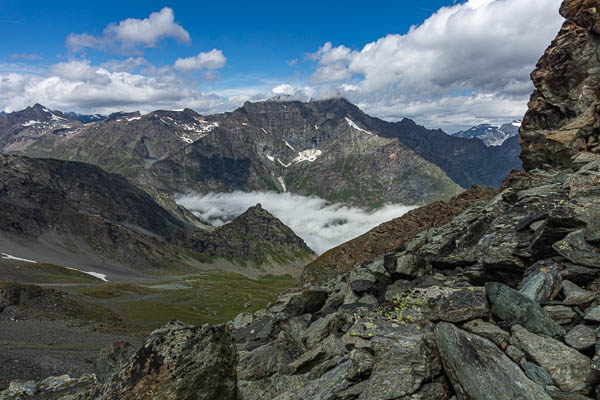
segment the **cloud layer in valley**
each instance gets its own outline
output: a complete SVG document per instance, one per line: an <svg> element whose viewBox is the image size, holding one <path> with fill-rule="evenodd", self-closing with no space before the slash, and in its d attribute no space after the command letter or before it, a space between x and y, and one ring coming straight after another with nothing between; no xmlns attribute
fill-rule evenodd
<svg viewBox="0 0 600 400"><path fill-rule="evenodd" d="M399 205L389 205L370 213L360 209L336 204L330 204L321 198L303 196L287 193L253 192L235 192L229 193L198 195L188 195L178 198L177 202L191 210L200 218L216 226L222 225L244 212L250 207L259 203L267 210L289 227L306 242L308 246L320 254L327 250L358 236L383 223L403 215L413 208Z"/></svg>

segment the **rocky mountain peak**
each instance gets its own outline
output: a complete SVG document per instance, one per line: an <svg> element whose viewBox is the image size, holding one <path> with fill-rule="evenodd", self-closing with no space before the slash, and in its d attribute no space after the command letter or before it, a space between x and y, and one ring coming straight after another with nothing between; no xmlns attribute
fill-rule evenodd
<svg viewBox="0 0 600 400"><path fill-rule="evenodd" d="M600 121L598 117L600 98L599 86L600 72L598 65L597 49L600 44L600 24L596 21L600 2L592 0L564 0L559 11L566 19L558 35L541 58L531 76L536 89L530 99L528 112L525 116L521 130L522 159L526 170L530 170L548 165L559 168L566 168L583 161L600 157L600 140L599 135Z"/></svg>

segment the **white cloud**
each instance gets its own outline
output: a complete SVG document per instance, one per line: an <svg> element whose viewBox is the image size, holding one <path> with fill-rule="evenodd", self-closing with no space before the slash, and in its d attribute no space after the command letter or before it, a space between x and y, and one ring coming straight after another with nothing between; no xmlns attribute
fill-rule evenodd
<svg viewBox="0 0 600 400"><path fill-rule="evenodd" d="M149 111L160 109L177 109L189 107L203 113L211 113L229 110L242 104L224 97L200 92L169 70L158 71L153 76L123 71L111 71L106 68L92 65L86 59L61 63L51 66L46 74L19 72L0 73L0 109L7 111L19 110L37 102L55 109L92 113L108 113L121 110L130 111L136 110Z"/></svg>
<svg viewBox="0 0 600 400"><path fill-rule="evenodd" d="M274 94L282 95L286 95L290 96L294 94L295 90L291 85L287 84L281 84L271 89Z"/></svg>
<svg viewBox="0 0 600 400"><path fill-rule="evenodd" d="M204 69L213 70L223 68L226 63L226 59L221 50L214 49L208 52L200 52L197 56L177 59L174 64L174 68L181 71L195 71Z"/></svg>
<svg viewBox="0 0 600 400"><path fill-rule="evenodd" d="M338 204L328 204L325 200L315 197L307 197L286 193L256 192L245 193L241 192L213 194L203 195L188 195L178 198L178 203L193 211L201 218L217 226L229 221L246 211L250 207L260 203L267 210L289 227L299 236L304 239L308 246L320 254L327 250L345 242L366 232L380 224L402 215L413 208L399 205L390 205L371 213L353 207L349 207Z"/></svg>
<svg viewBox="0 0 600 400"><path fill-rule="evenodd" d="M405 34L390 34L366 45L361 50L353 50L343 45L335 46L328 42L307 57L318 62L311 79L312 83L339 87L342 93L356 102L367 105L367 109L379 116L404 116L418 118L426 114L433 127L443 126L442 121L465 111L469 119L520 117L525 110L527 99L532 89L529 76L537 61L558 31L563 21L558 12L562 0L469 0L468 2L442 8L418 26L414 26ZM465 101L476 110L470 112L460 105ZM457 114L455 106L461 108Z"/></svg>
<svg viewBox="0 0 600 400"><path fill-rule="evenodd" d="M116 24L112 23L105 27L101 36L94 36L87 33L77 34L70 34L67 38L66 44L69 49L76 52L88 48L99 48L104 49L119 45L124 48L133 48L137 46L154 47L159 40L166 38L173 38L180 42L188 44L192 42L189 34L182 26L175 22L173 10L165 6L160 12L152 12L148 18L142 19L129 18Z"/></svg>

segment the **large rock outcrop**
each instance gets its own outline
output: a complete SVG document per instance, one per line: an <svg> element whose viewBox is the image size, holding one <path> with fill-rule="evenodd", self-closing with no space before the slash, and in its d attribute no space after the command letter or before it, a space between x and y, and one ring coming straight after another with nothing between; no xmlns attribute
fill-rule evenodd
<svg viewBox="0 0 600 400"><path fill-rule="evenodd" d="M214 399L237 400L236 373L235 369L238 361L238 355L228 330L225 326L210 326L194 327L173 321L163 327L153 332L146 341L131 357L125 364L121 363L111 377L105 379L104 383L93 387L80 395L79 399L112 399L133 400L154 399L177 400L210 400Z"/></svg>
<svg viewBox="0 0 600 400"><path fill-rule="evenodd" d="M600 44L600 25L597 20L600 9L600 2L592 0L565 0L561 6L560 13L566 20L558 35L541 58L531 76L536 89L532 95L521 129L522 158L525 169L543 168L547 165L558 167L568 167L581 160L600 158L600 121L598 117L600 110L600 66L598 62L598 48Z"/></svg>

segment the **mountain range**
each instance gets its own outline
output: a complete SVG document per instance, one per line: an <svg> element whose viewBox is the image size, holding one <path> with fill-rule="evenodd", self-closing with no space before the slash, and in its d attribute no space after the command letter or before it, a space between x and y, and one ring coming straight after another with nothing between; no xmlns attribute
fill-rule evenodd
<svg viewBox="0 0 600 400"><path fill-rule="evenodd" d="M36 157L47 157L93 163L107 171L121 174L142 187L150 186L166 193L267 190L317 196L330 201L375 208L387 203L419 204L448 199L473 184L498 187L512 169L520 169L519 148L517 140L508 140L498 147L487 147L479 140L449 136L439 130L429 130L407 119L393 123L370 117L345 99L336 98L322 101L269 101L247 104L231 113L203 116L189 109L181 111L157 111L142 115L138 112L114 114L103 120L84 124L58 111L52 111L40 105L0 116L0 148L5 152Z"/></svg>
<svg viewBox="0 0 600 400"><path fill-rule="evenodd" d="M458 137L465 138L477 138L483 141L486 146L501 146L506 140L519 134L519 128L521 127L522 121L514 121L511 123L503 124L499 126L487 124L481 124L464 131L457 132L451 135Z"/></svg>

